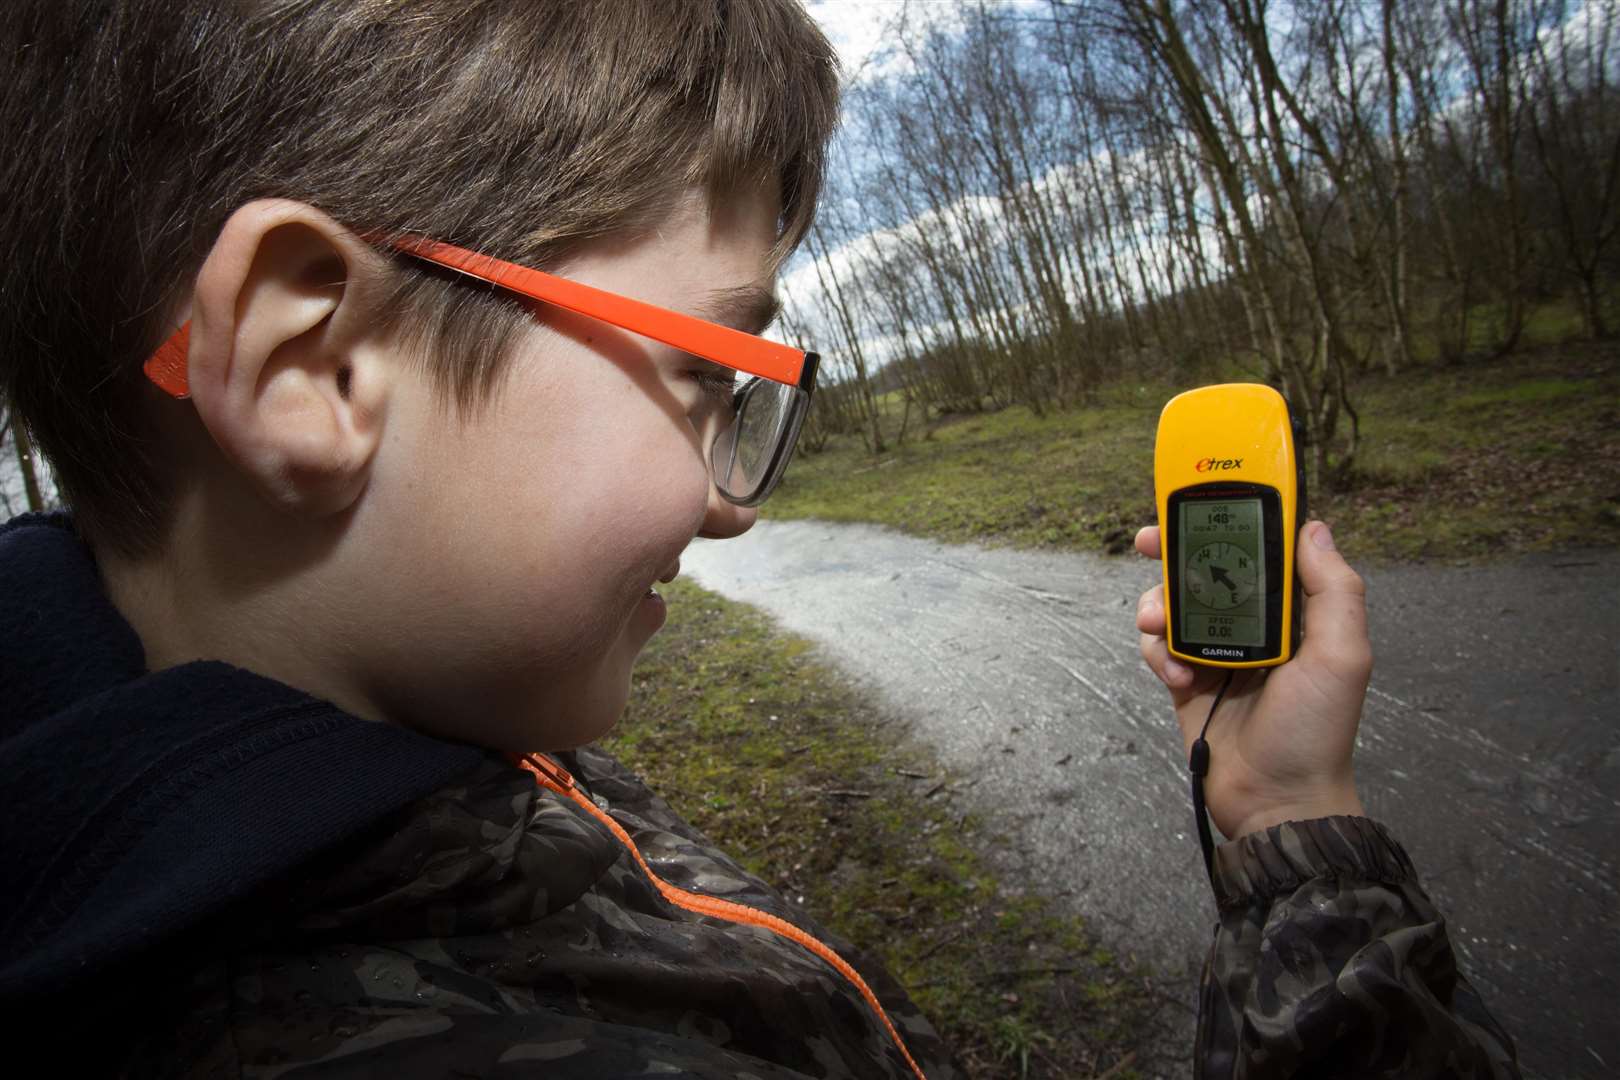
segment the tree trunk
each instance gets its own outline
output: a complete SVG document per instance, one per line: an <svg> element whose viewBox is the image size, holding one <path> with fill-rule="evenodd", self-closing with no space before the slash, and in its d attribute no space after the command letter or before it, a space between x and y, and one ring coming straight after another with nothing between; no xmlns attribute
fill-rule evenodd
<svg viewBox="0 0 1620 1080"><path fill-rule="evenodd" d="M1386 85L1387 125L1393 176L1392 209L1392 235L1387 286L1394 345L1387 362L1389 373L1394 375L1397 357L1403 366L1410 366L1412 362L1407 304L1408 290L1407 238L1408 198L1407 162L1404 146L1405 135L1400 128L1398 110L1400 91L1394 36L1394 0L1383 0L1381 12L1382 46Z"/></svg>
<svg viewBox="0 0 1620 1080"><path fill-rule="evenodd" d="M37 475L33 450L25 425L14 421L11 426L20 470L23 478L27 502L30 512L42 512L45 508L45 502Z"/></svg>

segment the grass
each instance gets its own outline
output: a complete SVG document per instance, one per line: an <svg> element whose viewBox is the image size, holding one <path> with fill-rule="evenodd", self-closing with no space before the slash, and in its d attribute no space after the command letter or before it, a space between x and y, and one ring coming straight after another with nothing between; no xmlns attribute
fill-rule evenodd
<svg viewBox="0 0 1620 1080"><path fill-rule="evenodd" d="M980 853L1002 842L952 801L954 780L923 750L904 741L894 724L813 654L804 640L782 634L759 612L677 580L669 586L670 619L638 664L630 706L606 746L726 851L895 974L953 1047L971 1076L1084 1077L1119 1068L1114 1076L1131 1078L1158 1000L1146 973L1098 948L1081 920L1060 913L1046 896L1002 882Z"/></svg>
<svg viewBox="0 0 1620 1080"><path fill-rule="evenodd" d="M1342 491L1311 490L1312 514L1328 520L1342 549L1362 559L1466 559L1576 546L1620 544L1620 349L1613 345L1570 344L1532 349L1499 361L1419 368L1395 376L1368 374L1361 379L1352 398L1362 418L1363 448ZM1124 551L1136 526L1153 521L1152 448L1158 410L1182 386L1123 381L1106 388L1096 406L1037 417L1020 407L942 422L930 434L875 458L853 437L833 439L822 453L798 458L766 511L772 517L874 522L935 539L1028 547Z"/></svg>
<svg viewBox="0 0 1620 1080"><path fill-rule="evenodd" d="M1108 401L1092 408L1037 417L1021 406L990 414L947 419L924 438L915 438L881 456L868 455L857 437L835 437L821 453L797 458L765 512L769 517L874 522L942 540L1085 548L1116 546L1153 513L1151 474L1153 419L1167 396L1159 386L1115 387Z"/></svg>
<svg viewBox="0 0 1620 1080"><path fill-rule="evenodd" d="M1316 500L1347 550L1388 559L1479 558L1541 550L1620 544L1620 348L1585 345L1542 349L1493 364L1427 369L1392 378L1369 378L1360 393L1366 444L1348 489Z"/></svg>
<svg viewBox="0 0 1620 1080"><path fill-rule="evenodd" d="M1577 301L1571 296L1538 299L1528 305L1519 341L1519 349L1561 345L1582 336L1586 328ZM1481 299L1470 305L1468 313L1468 339L1465 351L1470 355L1489 355L1501 349L1507 334L1507 312L1501 302ZM1422 306L1413 321L1412 353L1419 364L1442 361L1442 349L1435 325L1441 321L1450 322L1455 314L1448 305L1443 312L1435 309L1432 302ZM1611 323L1620 312L1620 283L1611 283L1601 300L1606 319Z"/></svg>

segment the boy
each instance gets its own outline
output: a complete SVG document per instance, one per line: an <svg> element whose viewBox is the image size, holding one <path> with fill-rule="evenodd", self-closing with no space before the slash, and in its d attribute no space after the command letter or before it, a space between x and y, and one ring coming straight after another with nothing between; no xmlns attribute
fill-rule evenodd
<svg viewBox="0 0 1620 1080"><path fill-rule="evenodd" d="M618 718L635 656L664 618L658 593L692 537L740 534L782 471L814 383L815 357L753 338L769 319L774 271L808 226L837 104L827 43L786 0L586 4L505 0L42 0L8 11L4 231L12 245L0 292L3 389L53 463L74 517L17 522L0 535L8 802L0 996L36 1032L69 1030L47 1053L131 1074L485 1075L956 1076L939 1039L890 979L847 955L598 751L583 748ZM1347 757L1367 671L1355 576L1321 545L1301 562L1323 632L1294 681L1338 667L1339 683L1314 702L1251 686L1218 739L1210 805L1234 836L1302 815L1358 813ZM1430 967L1450 957L1394 843L1370 825L1247 835L1234 872L1282 852L1302 875L1370 875L1416 910ZM1261 947L1250 904L1226 928L1211 1061L1231 1063L1245 972ZM1318 734L1262 776L1222 767L1222 740L1247 737L1275 755L1278 710L1309 708ZM1446 1008L1472 995L1406 975L1400 991L1468 1062L1485 1062ZM1189 710L1189 681L1155 657L1152 606L1141 616L1149 659ZM1349 1006L1307 1012L1335 1031L1366 1018ZM1354 836L1345 849L1301 854L1296 837ZM1362 915L1371 938L1405 923Z"/></svg>

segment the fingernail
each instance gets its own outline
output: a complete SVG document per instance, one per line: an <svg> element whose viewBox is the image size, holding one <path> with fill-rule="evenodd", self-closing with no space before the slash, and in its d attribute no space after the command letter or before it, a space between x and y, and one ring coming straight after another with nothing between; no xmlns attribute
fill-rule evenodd
<svg viewBox="0 0 1620 1080"><path fill-rule="evenodd" d="M1167 660L1164 666L1164 678L1167 684L1173 680L1179 680L1190 672L1185 666L1174 660Z"/></svg>
<svg viewBox="0 0 1620 1080"><path fill-rule="evenodd" d="M1336 550L1330 529L1325 522L1318 522L1312 534L1313 541L1318 548L1330 551Z"/></svg>

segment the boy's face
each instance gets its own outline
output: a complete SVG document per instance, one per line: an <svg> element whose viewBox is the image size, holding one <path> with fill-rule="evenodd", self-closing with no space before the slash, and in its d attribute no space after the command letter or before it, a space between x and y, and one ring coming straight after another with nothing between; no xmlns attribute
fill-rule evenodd
<svg viewBox="0 0 1620 1080"><path fill-rule="evenodd" d="M385 438L352 525L364 538L364 627L352 642L360 697L377 714L444 737L518 751L568 748L604 735L623 711L633 660L664 620L664 602L648 590L678 569L678 555L696 535L734 536L751 526L755 512L722 501L708 478L705 429L717 406L714 366L594 320L547 308L537 309L493 400L467 420L436 400L425 378L414 378L389 402ZM763 196L738 195L713 208L693 194L650 234L596 243L559 271L570 278L662 306L712 318L718 292L750 287L771 289L777 207Z"/></svg>

